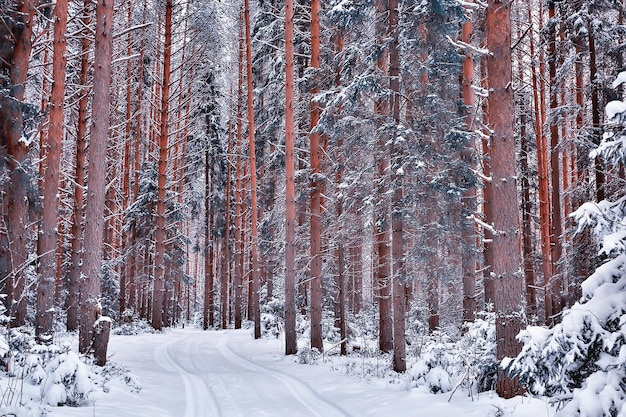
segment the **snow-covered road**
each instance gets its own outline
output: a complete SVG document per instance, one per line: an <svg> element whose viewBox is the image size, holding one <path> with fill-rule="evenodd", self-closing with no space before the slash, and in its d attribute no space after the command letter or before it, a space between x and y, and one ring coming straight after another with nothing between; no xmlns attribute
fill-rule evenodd
<svg viewBox="0 0 626 417"><path fill-rule="evenodd" d="M347 417L381 416L458 417L482 417L495 416L499 409L503 411L505 416L524 417L541 417L550 415L543 401L520 398L504 401L488 393L472 400L464 393L460 392L448 403L449 394L433 395L405 389L388 381L373 379L368 382L354 376L346 376L342 369L346 367L344 359L331 356L318 365L298 365L293 357L285 357L283 341L278 339L253 340L248 330L204 331L196 329L175 329L162 334L147 334L136 336L112 336L109 349L112 361L128 368L141 379L141 392L130 392L128 387L120 383L108 383L109 393L95 392L92 406L79 408L58 407L53 409L51 417L87 416L110 417Z"/></svg>
<svg viewBox="0 0 626 417"><path fill-rule="evenodd" d="M156 348L154 356L158 364L163 368L180 376L183 380L186 394L185 417L223 417L270 416L283 415L287 416L346 417L351 415L332 402L325 399L314 389L305 382L270 367L257 364L230 349L228 332L212 332L199 337L197 333L183 336L180 340L173 340Z"/></svg>

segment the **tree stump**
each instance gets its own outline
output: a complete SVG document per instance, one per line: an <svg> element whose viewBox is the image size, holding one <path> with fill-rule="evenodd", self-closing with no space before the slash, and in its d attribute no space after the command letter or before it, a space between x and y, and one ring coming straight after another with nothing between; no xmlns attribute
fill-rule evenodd
<svg viewBox="0 0 626 417"><path fill-rule="evenodd" d="M106 358L111 325L111 318L102 315L94 324L93 347L94 357L98 366L104 366L106 363Z"/></svg>

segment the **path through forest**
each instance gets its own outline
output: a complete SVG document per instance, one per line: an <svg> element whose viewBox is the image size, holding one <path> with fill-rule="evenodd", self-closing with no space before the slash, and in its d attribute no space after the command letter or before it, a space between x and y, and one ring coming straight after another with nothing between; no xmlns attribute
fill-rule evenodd
<svg viewBox="0 0 626 417"><path fill-rule="evenodd" d="M251 330L204 331L196 329L174 329L162 334L150 334L131 336L112 336L110 348L111 361L129 368L141 381L141 391L132 393L126 385L110 382L108 394L100 393L94 394L94 403L89 409L64 407L54 408L51 417L77 416L182 417L330 417L395 416L480 417L495 416L499 409L505 411L504 416L539 417L550 415L543 401L519 397L505 402L489 392L471 400L466 393L458 392L449 403L449 394L433 395L405 389L397 378L376 379L363 374L358 378L360 363L355 359L348 362L337 356L328 356L316 365L301 365L294 356L286 357L282 354L284 347L282 339L252 340ZM345 371L349 366L352 370L349 377Z"/></svg>

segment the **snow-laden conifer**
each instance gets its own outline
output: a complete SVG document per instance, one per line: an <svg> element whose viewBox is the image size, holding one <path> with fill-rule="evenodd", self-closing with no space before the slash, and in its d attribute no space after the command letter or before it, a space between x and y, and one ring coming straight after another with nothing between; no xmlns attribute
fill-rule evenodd
<svg viewBox="0 0 626 417"><path fill-rule="evenodd" d="M571 215L577 223L579 233L586 229L591 230L598 244L599 252L607 261L582 283L582 298L568 310L563 311L562 322L550 329L531 325L517 337L525 344L521 353L508 364L508 369L520 378L530 392L550 396L561 405L558 416L626 416L626 197L622 197L613 202L604 200L597 203L587 202ZM626 124L626 104L611 102L606 107L608 118L602 142L591 156L599 156L612 165L623 162L625 155L622 146ZM626 74L619 74L618 83Z"/></svg>

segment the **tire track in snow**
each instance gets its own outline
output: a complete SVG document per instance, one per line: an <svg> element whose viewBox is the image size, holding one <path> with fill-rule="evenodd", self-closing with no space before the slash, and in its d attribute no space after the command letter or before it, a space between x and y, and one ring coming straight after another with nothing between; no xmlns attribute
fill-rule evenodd
<svg viewBox="0 0 626 417"><path fill-rule="evenodd" d="M184 417L218 417L222 416L219 404L216 400L214 394L201 377L187 371L177 363L169 350L172 345L182 342L176 340L157 347L154 352L155 361L164 369L179 374L182 378L185 386L186 406ZM188 339L186 342L189 349L190 345Z"/></svg>
<svg viewBox="0 0 626 417"><path fill-rule="evenodd" d="M207 378L211 373L212 375L211 382L214 382L209 388L213 392L215 400L221 404L224 416L235 417L245 417L245 415L240 408L237 400L233 395L239 391L228 387L227 386L223 378L217 373L212 374L212 372L211 368L213 365L209 359L211 357L201 350L201 348L205 347L206 343L194 340L194 363L197 368L199 361L203 366L203 373ZM232 410L225 406L227 402ZM191 343L189 343L189 347L191 347Z"/></svg>
<svg viewBox="0 0 626 417"><path fill-rule="evenodd" d="M351 417L353 416L339 406L324 398L316 391L305 382L295 377L276 370L253 362L234 351L227 344L228 336L224 333L217 344L217 348L223 357L234 364L248 369L253 371L262 373L279 380L290 392L294 397L316 416L321 417Z"/></svg>

